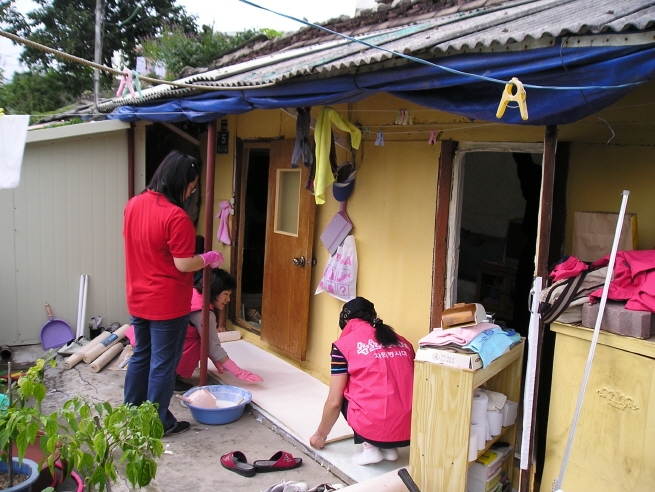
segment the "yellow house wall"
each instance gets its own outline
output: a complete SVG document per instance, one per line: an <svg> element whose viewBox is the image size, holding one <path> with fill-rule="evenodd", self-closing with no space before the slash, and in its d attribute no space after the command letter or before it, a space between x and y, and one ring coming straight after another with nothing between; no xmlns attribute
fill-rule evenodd
<svg viewBox="0 0 655 492"><path fill-rule="evenodd" d="M622 201L621 193L624 189L630 191L626 211L636 213L639 238L638 250L655 248L655 209L653 202L655 195L655 172L653 172L653 147L574 144L571 149L571 158L567 194L567 230L565 248L566 254L571 254L572 246L574 211L606 211L618 213Z"/></svg>
<svg viewBox="0 0 655 492"><path fill-rule="evenodd" d="M361 149L356 152L357 177L354 191L347 204L347 213L353 222L359 262L357 293L373 301L381 318L414 344L429 331L433 264L433 238L440 145L427 145L430 132L434 129L441 140L450 139L462 142L543 142L544 127L531 126L523 127L506 125L499 122L472 122L463 117L419 107L384 93L357 103L334 106L343 116L371 131L363 136ZM631 190L628 210L638 214L640 249L655 245L655 210L649 206L655 177L649 170L652 147L572 143L567 202L568 213L566 248L570 251L573 210L619 210L621 189ZM339 335L337 319L343 303L327 294L313 295L329 256L319 237L339 207L328 191L326 203L316 208L314 255L318 262L312 277L307 357L299 366L325 381L329 379L329 346ZM257 110L245 114L226 117L231 138L229 154L216 156L215 217L219 200L232 197L235 139L295 138L295 119L280 110ZM393 124L400 108L410 109L414 124L405 126ZM585 121L581 127L567 125L559 129L562 141L569 135L583 136ZM216 243L216 220L213 235L213 247L224 254L229 265L230 248ZM246 339L272 351L253 334L242 331ZM338 163L351 159L349 153L337 146ZM378 130L384 133L385 146L374 146ZM203 231L204 208L198 230ZM312 115L316 119L320 108L313 108Z"/></svg>

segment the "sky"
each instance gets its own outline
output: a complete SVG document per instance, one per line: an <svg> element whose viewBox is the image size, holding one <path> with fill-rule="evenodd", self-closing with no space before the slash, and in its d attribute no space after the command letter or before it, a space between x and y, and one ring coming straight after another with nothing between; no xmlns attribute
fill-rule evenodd
<svg viewBox="0 0 655 492"><path fill-rule="evenodd" d="M294 31L301 28L303 24L243 3L238 0L177 0L177 4L185 7L188 14L197 15L197 23L201 25L206 24L214 26L214 30L224 32L235 32L250 28L267 28L283 31ZM254 3L298 18L305 18L311 22L322 22L341 15L354 16L356 6L369 6L374 4L374 0L329 0L325 1L309 0L250 0ZM8 38L0 37L0 66L3 70L5 79L10 79L14 72L22 70L19 64L18 59L22 50L22 46L15 46ZM30 0L17 0L15 4L20 12L24 14L34 9L37 5Z"/></svg>

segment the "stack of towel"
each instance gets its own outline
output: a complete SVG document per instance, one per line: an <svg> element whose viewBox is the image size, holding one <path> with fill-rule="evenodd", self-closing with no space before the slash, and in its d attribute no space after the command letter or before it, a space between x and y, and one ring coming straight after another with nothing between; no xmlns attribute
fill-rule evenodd
<svg viewBox="0 0 655 492"><path fill-rule="evenodd" d="M520 341L520 336L512 330L505 331L498 325L487 322L481 322L471 326L445 329L435 328L427 335L419 340L419 347L433 347L448 348L467 353L478 353L481 359L483 368L502 355L515 343Z"/></svg>

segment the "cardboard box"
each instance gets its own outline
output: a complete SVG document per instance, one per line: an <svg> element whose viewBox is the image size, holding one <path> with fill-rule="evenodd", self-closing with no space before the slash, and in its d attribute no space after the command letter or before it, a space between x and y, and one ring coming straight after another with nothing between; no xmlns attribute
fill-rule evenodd
<svg viewBox="0 0 655 492"><path fill-rule="evenodd" d="M457 352L453 349L442 348L431 346L420 346L416 353L416 360L424 361L458 368L474 370L482 368L482 361L478 353L473 354L463 353Z"/></svg>

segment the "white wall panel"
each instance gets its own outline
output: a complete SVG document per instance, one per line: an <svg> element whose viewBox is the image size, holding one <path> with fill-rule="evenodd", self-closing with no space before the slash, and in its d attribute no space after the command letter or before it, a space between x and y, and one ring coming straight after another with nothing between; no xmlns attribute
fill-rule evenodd
<svg viewBox="0 0 655 492"><path fill-rule="evenodd" d="M41 327L47 320L44 305L47 300L52 307L55 318L64 319L76 332L80 274L89 275L86 321L92 316L100 315L109 323L117 321L123 324L129 321L125 303L122 215L127 198L128 171L127 166L127 135L124 130L32 142L26 145L19 187L12 191L3 190L0 194L1 260L2 277L0 284L2 317L1 344L20 344L39 343ZM4 234L13 226L15 234ZM11 278L12 268L16 274Z"/></svg>

